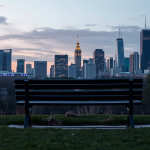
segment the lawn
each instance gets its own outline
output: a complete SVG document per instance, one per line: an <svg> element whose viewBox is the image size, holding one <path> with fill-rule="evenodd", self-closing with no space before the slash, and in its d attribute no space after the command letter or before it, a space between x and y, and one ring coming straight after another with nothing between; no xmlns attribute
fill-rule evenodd
<svg viewBox="0 0 150 150"><path fill-rule="evenodd" d="M46 118L50 117L50 116L55 118L61 121L62 121L63 125L126 125L127 123L127 115L89 115L89 114L84 115L83 114L81 118L67 117L64 116L66 115L62 115L58 114L59 115L31 115L31 121L33 125L46 125L48 124L44 121L42 121L42 118ZM0 116L0 125L11 125L9 124L18 125L23 125L24 123L24 115L2 115L4 116ZM150 124L150 115L134 115L134 119L135 125L140 125L145 124L143 125ZM108 117L110 116L115 120L104 121L106 122L100 122L100 120L106 119L110 118Z"/></svg>
<svg viewBox="0 0 150 150"><path fill-rule="evenodd" d="M55 150L75 150L79 149L84 150L124 150L128 149L137 150L146 150L150 149L150 137L149 139L150 132L150 128L140 128L130 129L132 128L124 129L82 129L78 130L68 129L59 129L47 128L41 129L31 128L23 129L9 128L6 126L11 124L18 125L23 125L24 121L24 115L15 115L7 116L3 115L5 116L0 116L0 150L35 150L48 150L46 149ZM121 125L126 124L127 115L82 115L82 118L77 118L65 117L65 115L32 115L32 124L40 125L47 124L41 120L42 118L46 118L50 116L54 117L57 119L62 121L64 125L98 125L102 124L111 125ZM134 115L135 124L150 124L150 115ZM98 121L100 120L107 119L111 116L114 120L103 122Z"/></svg>
<svg viewBox="0 0 150 150"><path fill-rule="evenodd" d="M118 129L113 130L91 129L74 130L64 129L54 129L50 128L40 129L31 128L25 129L20 129L4 127L0 127L0 150L49 150L47 149L54 150L100 150L98 149L105 150L139 150L149 150L150 148L150 139L149 137L150 133L150 129L148 128L132 129L124 129L116 130Z"/></svg>

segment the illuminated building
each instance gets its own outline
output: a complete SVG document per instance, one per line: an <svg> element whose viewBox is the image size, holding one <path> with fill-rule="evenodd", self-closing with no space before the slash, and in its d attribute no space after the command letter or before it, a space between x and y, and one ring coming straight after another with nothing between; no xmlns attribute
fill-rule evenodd
<svg viewBox="0 0 150 150"><path fill-rule="evenodd" d="M12 72L11 67L11 56L12 50L10 49L3 49L5 50L0 50L0 71L7 71Z"/></svg>
<svg viewBox="0 0 150 150"><path fill-rule="evenodd" d="M79 36L77 39L77 42L74 54L74 61L76 65L77 69L77 77L81 77L82 76L81 63L81 50L79 42Z"/></svg>
<svg viewBox="0 0 150 150"><path fill-rule="evenodd" d="M94 53L93 51L93 56L94 62L96 65L96 74L100 73L98 72L100 71L104 71L104 51L101 49L95 49Z"/></svg>
<svg viewBox="0 0 150 150"><path fill-rule="evenodd" d="M59 78L68 77L68 55L55 55L54 62L55 63L54 68L54 72L55 78Z"/></svg>

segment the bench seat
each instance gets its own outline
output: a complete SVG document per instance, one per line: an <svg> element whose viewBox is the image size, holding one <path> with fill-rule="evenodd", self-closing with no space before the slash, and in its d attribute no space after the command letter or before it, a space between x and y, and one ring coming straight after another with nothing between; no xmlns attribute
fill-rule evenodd
<svg viewBox="0 0 150 150"><path fill-rule="evenodd" d="M33 100L29 101L29 105L33 106L34 105L125 105L129 104L129 100L123 100L125 101L119 100L121 101L117 100L119 101L31 101ZM137 100L133 100L133 104L136 105L141 105L141 101ZM25 103L25 101L19 101L18 100L17 105L24 105Z"/></svg>

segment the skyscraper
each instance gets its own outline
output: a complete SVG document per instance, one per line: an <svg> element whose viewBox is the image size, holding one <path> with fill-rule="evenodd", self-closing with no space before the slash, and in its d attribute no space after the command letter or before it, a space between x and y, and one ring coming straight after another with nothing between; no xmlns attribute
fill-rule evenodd
<svg viewBox="0 0 150 150"><path fill-rule="evenodd" d="M108 69L109 74L111 74L111 68L113 68L113 57L109 57L107 60L107 65L108 63L107 69L108 67L107 71Z"/></svg>
<svg viewBox="0 0 150 150"><path fill-rule="evenodd" d="M119 30L119 38L116 39L116 45L115 60L115 67L117 68L121 68L121 72L122 70L124 72L125 67L124 60L124 43L122 38L120 38L120 27Z"/></svg>
<svg viewBox="0 0 150 150"><path fill-rule="evenodd" d="M59 78L68 77L68 55L55 55L54 62L55 63L54 68L54 72L55 78Z"/></svg>
<svg viewBox="0 0 150 150"><path fill-rule="evenodd" d="M107 65L105 57L104 60L104 72L107 71Z"/></svg>
<svg viewBox="0 0 150 150"><path fill-rule="evenodd" d="M84 66L84 78L87 79L95 79L96 75L96 64L93 63L93 59L91 58L90 57L88 63L85 63Z"/></svg>
<svg viewBox="0 0 150 150"><path fill-rule="evenodd" d="M124 58L125 64L125 72L129 72L129 61L130 59L126 57Z"/></svg>
<svg viewBox="0 0 150 150"><path fill-rule="evenodd" d="M35 69L31 67L33 66L30 64L26 64L26 73L29 79L36 77L35 76Z"/></svg>
<svg viewBox="0 0 150 150"><path fill-rule="evenodd" d="M5 71L12 72L11 67L11 56L12 50L10 49L3 49L5 50L0 50L0 71Z"/></svg>
<svg viewBox="0 0 150 150"><path fill-rule="evenodd" d="M54 65L51 65L50 72L50 77L53 78L54 78Z"/></svg>
<svg viewBox="0 0 150 150"><path fill-rule="evenodd" d="M96 75L97 73L98 75L99 71L104 71L104 51L101 49L95 49L93 53L93 58L94 62L96 65Z"/></svg>
<svg viewBox="0 0 150 150"><path fill-rule="evenodd" d="M35 77L36 78L46 78L47 76L47 61L34 61Z"/></svg>
<svg viewBox="0 0 150 150"><path fill-rule="evenodd" d="M150 29L147 29L146 24L146 18L145 21L145 29L141 30L140 35L140 68L142 71L143 74L144 72L144 70L149 69L150 69Z"/></svg>
<svg viewBox="0 0 150 150"><path fill-rule="evenodd" d="M81 77L81 73L82 75L81 70L81 50L79 42L79 36L77 39L77 42L74 54L74 63L76 64L77 70L77 77Z"/></svg>
<svg viewBox="0 0 150 150"><path fill-rule="evenodd" d="M25 59L17 59L17 72L25 73L24 72L24 67L25 69L24 64L25 66L24 62L25 64Z"/></svg>
<svg viewBox="0 0 150 150"><path fill-rule="evenodd" d="M139 56L138 52L132 52L134 53L130 53L130 73L138 73L139 67Z"/></svg>
<svg viewBox="0 0 150 150"><path fill-rule="evenodd" d="M26 64L26 74L31 74L32 72L32 65L30 64Z"/></svg>
<svg viewBox="0 0 150 150"><path fill-rule="evenodd" d="M82 77L84 77L84 65L86 62L87 64L89 60L83 60L83 64L82 71Z"/></svg>
<svg viewBox="0 0 150 150"><path fill-rule="evenodd" d="M71 64L68 68L68 77L73 77L75 80L77 77L77 69L76 64Z"/></svg>

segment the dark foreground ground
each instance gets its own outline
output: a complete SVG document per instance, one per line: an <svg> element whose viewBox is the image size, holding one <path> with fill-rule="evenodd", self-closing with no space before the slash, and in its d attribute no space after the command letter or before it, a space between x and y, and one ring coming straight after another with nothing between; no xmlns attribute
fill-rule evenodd
<svg viewBox="0 0 150 150"><path fill-rule="evenodd" d="M150 137L149 139L150 132L150 128L131 129L119 130L107 130L87 129L75 130L69 129L65 130L61 129L54 129L50 128L38 129L32 128L24 129L20 129L4 127L0 127L0 150L49 150L47 149L54 150L78 150L76 149L83 150L137 150L149 150L150 148Z"/></svg>
<svg viewBox="0 0 150 150"><path fill-rule="evenodd" d="M100 150L131 150L129 149L136 150L150 150L150 128L140 128L130 129L132 128L124 129L109 129L105 130L101 129L78 129L80 130L74 129L63 129L45 128L41 129L37 128L30 128L26 129L10 128L6 126L13 124L14 125L23 125L24 121L24 115L14 115L8 116L0 116L0 150L49 150L47 149L54 150ZM127 115L84 115L80 118L65 117L65 115L32 115L32 125L47 125L47 122L42 121L42 118L47 118L51 116L63 122L63 126L67 126L67 125L71 126L96 125L113 125L115 126L126 125L127 121ZM134 120L136 125L149 124L150 126L150 115L134 115ZM99 120L105 120L109 118L109 116L114 119L102 122Z"/></svg>

